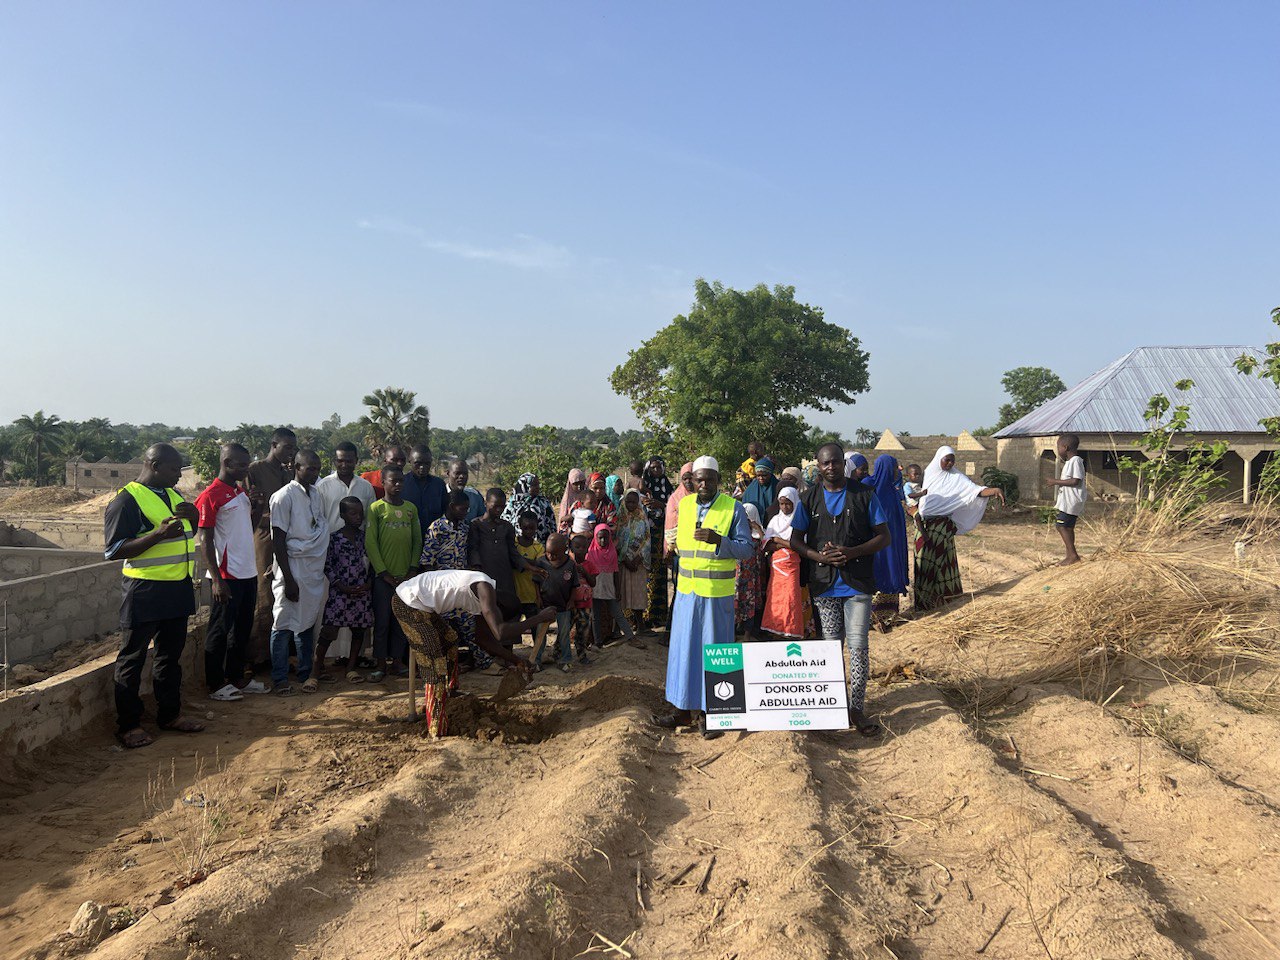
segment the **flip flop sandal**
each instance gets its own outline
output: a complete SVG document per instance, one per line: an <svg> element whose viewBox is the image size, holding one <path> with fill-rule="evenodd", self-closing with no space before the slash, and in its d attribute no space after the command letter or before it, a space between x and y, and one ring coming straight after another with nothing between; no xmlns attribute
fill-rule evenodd
<svg viewBox="0 0 1280 960"><path fill-rule="evenodd" d="M316 678L308 678L301 686L302 692L309 694L317 692L318 688L318 682Z"/></svg>
<svg viewBox="0 0 1280 960"><path fill-rule="evenodd" d="M385 672L381 670L375 670L368 675L367 680L371 683L380 683L385 677Z"/></svg>
<svg viewBox="0 0 1280 960"><path fill-rule="evenodd" d="M154 739L145 731L140 729L126 733L117 734L116 738L124 749L135 749L147 746L154 743Z"/></svg>
<svg viewBox="0 0 1280 960"><path fill-rule="evenodd" d="M316 678L319 682L329 684L338 683L338 678L331 674L326 672L322 672Z"/></svg>
<svg viewBox="0 0 1280 960"><path fill-rule="evenodd" d="M345 679L351 683L363 683L365 678L355 670L347 672Z"/></svg>
<svg viewBox="0 0 1280 960"><path fill-rule="evenodd" d="M163 725L159 725L160 729L170 732L189 733L199 733L205 730L204 724L183 717L179 722Z"/></svg>

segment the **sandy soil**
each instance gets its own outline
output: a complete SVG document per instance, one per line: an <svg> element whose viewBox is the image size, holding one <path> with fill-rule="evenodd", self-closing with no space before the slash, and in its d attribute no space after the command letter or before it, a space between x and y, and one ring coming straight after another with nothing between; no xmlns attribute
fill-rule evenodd
<svg viewBox="0 0 1280 960"><path fill-rule="evenodd" d="M918 624L873 637L872 705L887 729L878 741L851 734L731 734L716 741L655 730L646 720L660 702L665 649L609 648L592 667L567 675L547 671L517 700L494 705L495 678L467 674L454 718L459 734L433 744L408 723L404 688L339 684L314 697L196 705L211 718L203 736L164 736L146 751L119 752L105 730L0 771L0 954L13 957L286 958L392 957L885 958L1007 958L1274 958L1280 950L1280 770L1276 757L1277 717L1228 706L1211 687L1146 680L1104 706L1071 684L1028 685L977 713L948 682L948 662ZM997 594L1015 577L1037 590L1056 576L1057 536L1024 523L992 523L960 545L969 587ZM119 930L95 949L62 933L87 898L107 905Z"/></svg>

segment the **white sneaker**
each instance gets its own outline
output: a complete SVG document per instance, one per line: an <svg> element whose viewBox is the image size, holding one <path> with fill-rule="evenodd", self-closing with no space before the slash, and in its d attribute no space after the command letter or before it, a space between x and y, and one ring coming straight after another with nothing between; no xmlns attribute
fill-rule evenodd
<svg viewBox="0 0 1280 960"><path fill-rule="evenodd" d="M270 692L268 688L261 682L255 679L250 681L238 690L243 694L266 694Z"/></svg>
<svg viewBox="0 0 1280 960"><path fill-rule="evenodd" d="M238 701L243 699L241 692L233 684L227 684L209 695L211 700L220 701Z"/></svg>

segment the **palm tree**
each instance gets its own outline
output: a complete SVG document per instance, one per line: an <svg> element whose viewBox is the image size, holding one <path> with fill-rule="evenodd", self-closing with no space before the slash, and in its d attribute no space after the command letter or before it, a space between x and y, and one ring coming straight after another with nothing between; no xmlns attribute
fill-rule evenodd
<svg viewBox="0 0 1280 960"><path fill-rule="evenodd" d="M247 448L255 459L265 457L270 447L272 428L259 425L242 422L231 431L226 439L241 443Z"/></svg>
<svg viewBox="0 0 1280 960"><path fill-rule="evenodd" d="M361 399L369 411L358 422L365 432L365 441L376 459L380 459L384 449L393 445L406 445L411 443L426 442L429 437L430 423L429 410L425 406L416 404L416 393L402 388L389 387L376 390Z"/></svg>
<svg viewBox="0 0 1280 960"><path fill-rule="evenodd" d="M85 420L79 426L91 441L92 449L99 459L109 456L114 449L116 438L109 419L100 417Z"/></svg>
<svg viewBox="0 0 1280 960"><path fill-rule="evenodd" d="M79 461L101 459L101 442L96 431L86 422L79 423L67 423L60 442L63 453L77 461L77 468L73 474L73 489L78 493Z"/></svg>
<svg viewBox="0 0 1280 960"><path fill-rule="evenodd" d="M17 429L17 445L34 449L36 485L40 487L44 478L41 458L43 450L56 451L65 425L57 415L45 415L42 409L33 414L21 416L12 423Z"/></svg>

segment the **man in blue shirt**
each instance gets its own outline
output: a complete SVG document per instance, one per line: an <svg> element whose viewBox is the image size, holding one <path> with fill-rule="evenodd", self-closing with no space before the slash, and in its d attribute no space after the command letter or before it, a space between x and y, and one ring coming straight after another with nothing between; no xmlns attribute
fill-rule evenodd
<svg viewBox="0 0 1280 960"><path fill-rule="evenodd" d="M802 496L793 513L791 545L804 561L804 574L819 614L823 639L844 641L848 652L850 692L850 722L865 736L875 736L880 728L864 714L865 693L869 670L868 637L872 595L875 590L872 556L890 543L886 518L871 488L846 480L844 452L839 444L827 444L817 451L817 467L823 481L810 487Z"/></svg>
<svg viewBox="0 0 1280 960"><path fill-rule="evenodd" d="M404 475L402 498L415 506L424 536L431 523L443 516L447 505L448 493L444 479L431 473L433 458L430 448L424 444L418 444L411 449L408 460L408 469Z"/></svg>

